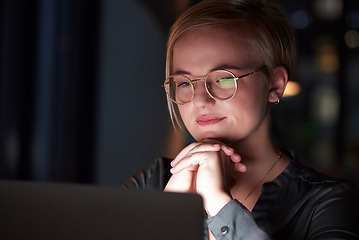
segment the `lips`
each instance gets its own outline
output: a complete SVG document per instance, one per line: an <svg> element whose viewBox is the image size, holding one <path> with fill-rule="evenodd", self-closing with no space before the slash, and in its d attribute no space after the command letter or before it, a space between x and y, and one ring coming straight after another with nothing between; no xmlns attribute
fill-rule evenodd
<svg viewBox="0 0 359 240"><path fill-rule="evenodd" d="M225 117L219 117L211 115L201 115L203 116L199 116L196 120L196 121L200 126L204 126L213 125L218 123L225 119Z"/></svg>

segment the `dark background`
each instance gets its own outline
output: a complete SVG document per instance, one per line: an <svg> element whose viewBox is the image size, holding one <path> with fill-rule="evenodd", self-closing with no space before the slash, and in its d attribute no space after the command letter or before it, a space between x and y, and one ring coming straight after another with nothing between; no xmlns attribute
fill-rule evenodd
<svg viewBox="0 0 359 240"><path fill-rule="evenodd" d="M175 147L163 89L161 85L164 79L166 39L170 25L179 14L197 1L185 0L36 0L1 0L0 8L0 178L43 181L118 185L161 154L172 158L176 149L181 148L186 141L179 141ZM348 178L359 182L359 87L359 0L282 0L278 3L283 6L297 31L299 54L298 71L296 81L302 88L298 95L283 99L273 110L273 129L280 146L295 150L304 163L332 176Z"/></svg>

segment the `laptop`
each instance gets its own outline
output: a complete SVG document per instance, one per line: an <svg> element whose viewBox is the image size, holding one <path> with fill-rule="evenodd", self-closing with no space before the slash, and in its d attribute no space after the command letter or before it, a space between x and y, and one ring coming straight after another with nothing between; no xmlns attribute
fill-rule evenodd
<svg viewBox="0 0 359 240"><path fill-rule="evenodd" d="M13 181L2 181L0 183L0 239L9 240L65 240L75 239L80 240L130 239L183 240L202 240L204 215L202 198L195 194L169 193L150 191L129 191L121 190L117 187L107 187L101 186L49 183Z"/></svg>

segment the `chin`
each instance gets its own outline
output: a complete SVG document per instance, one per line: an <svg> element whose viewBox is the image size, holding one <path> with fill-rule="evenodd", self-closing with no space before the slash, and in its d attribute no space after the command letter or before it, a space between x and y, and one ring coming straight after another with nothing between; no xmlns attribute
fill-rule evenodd
<svg viewBox="0 0 359 240"><path fill-rule="evenodd" d="M196 136L193 137L198 141L201 141L205 139L212 139L217 140L222 142L226 141L226 137L222 134L220 134L217 132L208 132L200 134L199 134Z"/></svg>
<svg viewBox="0 0 359 240"><path fill-rule="evenodd" d="M233 136L233 134L226 134L215 132L207 132L205 133L200 133L195 135L192 135L196 141L200 142L201 141L207 139L212 139L217 140L224 143L228 144L229 143L237 142L243 139L243 138L237 136Z"/></svg>

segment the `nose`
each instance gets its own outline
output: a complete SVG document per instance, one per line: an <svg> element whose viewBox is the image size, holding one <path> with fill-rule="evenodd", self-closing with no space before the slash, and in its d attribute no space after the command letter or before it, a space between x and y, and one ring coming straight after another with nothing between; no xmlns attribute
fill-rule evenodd
<svg viewBox="0 0 359 240"><path fill-rule="evenodd" d="M208 93L206 89L204 81L196 81L194 88L193 104L199 106L211 105L215 103L215 99L212 98Z"/></svg>

